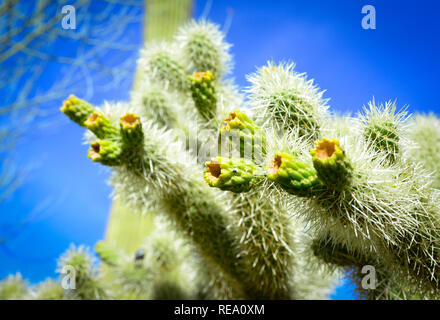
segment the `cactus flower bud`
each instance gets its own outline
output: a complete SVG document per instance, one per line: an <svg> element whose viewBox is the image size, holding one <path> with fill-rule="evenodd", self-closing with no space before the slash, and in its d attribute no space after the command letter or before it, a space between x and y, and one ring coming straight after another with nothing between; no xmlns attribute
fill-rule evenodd
<svg viewBox="0 0 440 320"><path fill-rule="evenodd" d="M127 163L132 163L137 160L141 159L142 151L143 151L144 135L141 124L140 119L136 114L130 113L126 113L120 120L120 129L122 140L122 145L123 161Z"/></svg>
<svg viewBox="0 0 440 320"><path fill-rule="evenodd" d="M92 105L81 99L80 99L73 95L70 95L69 98L64 101L62 107L59 109L73 121L80 125L80 126L84 126L84 122L94 113L94 109Z"/></svg>
<svg viewBox="0 0 440 320"><path fill-rule="evenodd" d="M121 116L120 123L121 135L124 146L125 145L137 148L143 145L143 141L144 135L141 124L140 119L136 114L128 113L122 117Z"/></svg>
<svg viewBox="0 0 440 320"><path fill-rule="evenodd" d="M192 97L196 107L199 113L204 119L208 121L215 118L217 106L216 91L214 85L214 74L209 70L205 72L194 72L190 78Z"/></svg>
<svg viewBox="0 0 440 320"><path fill-rule="evenodd" d="M118 136L119 132L117 128L113 125L111 121L101 113L97 112L93 112L89 118L84 122L84 126L94 133L99 139L110 139Z"/></svg>
<svg viewBox="0 0 440 320"><path fill-rule="evenodd" d="M204 180L212 187L216 187L222 190L231 191L237 193L249 191L258 180L259 174L257 174L257 169L256 165L249 161L242 159L238 159L217 157L205 163Z"/></svg>
<svg viewBox="0 0 440 320"><path fill-rule="evenodd" d="M113 166L117 166L121 164L121 159L122 149L120 143L115 141L105 140L99 140L91 143L91 147L88 152L88 156L92 161L101 163L104 165Z"/></svg>
<svg viewBox="0 0 440 320"><path fill-rule="evenodd" d="M280 184L282 188L291 194L299 196L311 196L320 189L321 185L316 173L315 169L308 164L295 158L294 156L284 153L276 153L274 158L267 167L267 178Z"/></svg>
<svg viewBox="0 0 440 320"><path fill-rule="evenodd" d="M312 156L313 164L320 180L326 185L334 189L341 189L346 185L350 183L352 176L352 167L350 162L345 153L341 148L338 140L336 139L331 140L324 138L320 141L315 141L315 148L309 152Z"/></svg>

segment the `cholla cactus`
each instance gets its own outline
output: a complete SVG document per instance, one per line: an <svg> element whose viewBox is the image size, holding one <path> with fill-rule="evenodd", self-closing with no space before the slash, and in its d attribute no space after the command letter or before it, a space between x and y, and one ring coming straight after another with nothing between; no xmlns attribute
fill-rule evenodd
<svg viewBox="0 0 440 320"><path fill-rule="evenodd" d="M58 262L58 273L65 274L69 273L74 278L75 286L74 288L72 283L69 283L70 287L66 289L66 296L70 299L92 300L99 299L103 299L107 297L106 291L102 283L95 265L95 262L87 247L82 246L76 247L72 245L68 251L62 256L60 258Z"/></svg>
<svg viewBox="0 0 440 320"><path fill-rule="evenodd" d="M371 299L395 299L437 297L439 288L440 226L439 192L433 189L432 175L418 163L417 142L427 154L425 164L428 170L438 169L435 147L439 145L430 137L429 149L420 138L415 126L407 126L406 111L397 112L394 102L379 106L372 102L357 119L335 116L328 112L327 100L317 86L303 74L295 72L293 64L268 64L249 77L251 85L248 89L250 109L230 80L224 78L231 66L229 46L216 26L204 21L193 21L179 31L173 42L150 45L142 51L139 63L144 72L141 84L134 90L132 101L95 107L75 97L68 98L61 109L70 119L89 130L85 139L92 145L88 155L92 160L111 167L114 195L140 212L150 215L152 210L172 224L162 229L159 223L143 249L134 258L126 256L108 244L99 244L96 249L107 268L114 271L113 284L103 290L88 257L81 251L72 250L62 261L79 267L78 282L88 284L75 294L82 298L101 298L107 296L138 299L151 298L170 298L299 299L326 298L344 271L349 273L361 297ZM370 264L377 269L378 285L375 292L362 287L362 268ZM207 160L200 150L216 151ZM196 257L189 254L188 246L193 246ZM193 136L194 128L202 128L197 136ZM226 145L224 135L234 143ZM188 268L188 261L199 266Z"/></svg>
<svg viewBox="0 0 440 320"><path fill-rule="evenodd" d="M30 289L29 298L35 300L60 300L67 299L66 290L62 287L60 282L52 279L48 279L43 282L39 283L36 287Z"/></svg>
<svg viewBox="0 0 440 320"><path fill-rule="evenodd" d="M21 273L18 273L14 275L10 275L5 279L0 282L0 300L14 300L21 299L27 294L28 286L28 282L22 279Z"/></svg>

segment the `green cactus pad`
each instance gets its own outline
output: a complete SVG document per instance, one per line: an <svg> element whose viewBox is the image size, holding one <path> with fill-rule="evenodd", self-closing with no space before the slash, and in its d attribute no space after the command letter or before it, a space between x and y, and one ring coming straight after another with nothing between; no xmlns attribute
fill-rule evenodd
<svg viewBox="0 0 440 320"><path fill-rule="evenodd" d="M70 95L69 98L64 101L62 107L59 109L73 121L80 125L80 126L84 126L84 122L94 113L94 109L92 105L81 99L80 99L73 95Z"/></svg>
<svg viewBox="0 0 440 320"><path fill-rule="evenodd" d="M257 174L257 169L256 165L249 161L242 159L234 159L230 158L228 159L220 157L216 157L210 161L205 163L204 180L212 187L216 187L222 190L231 191L237 193L249 191L256 182L257 182L260 175Z"/></svg>
<svg viewBox="0 0 440 320"><path fill-rule="evenodd" d="M335 139L332 140L324 138L315 142L315 148L309 152L312 156L313 164L320 180L326 185L334 189L341 189L350 183L352 177L353 171L351 164L344 151L340 148L339 140Z"/></svg>
<svg viewBox="0 0 440 320"><path fill-rule="evenodd" d="M120 143L115 141L105 140L99 140L91 143L91 147L88 152L88 156L92 161L101 163L104 165L113 166L117 166L121 164L121 160L122 150Z"/></svg>
<svg viewBox="0 0 440 320"><path fill-rule="evenodd" d="M119 135L119 131L108 118L101 113L94 111L86 121L84 121L84 126L94 133L99 139L111 139L116 137Z"/></svg>
<svg viewBox="0 0 440 320"><path fill-rule="evenodd" d="M276 153L274 158L268 166L267 169L267 178L280 184L282 188L291 194L299 196L311 196L317 192L320 188L321 184L317 176L315 169L308 164L295 158L294 156L286 153Z"/></svg>
<svg viewBox="0 0 440 320"><path fill-rule="evenodd" d="M239 110L234 111L229 113L229 116L223 121L219 131L219 135L218 140L220 152L222 152L225 146L227 150L231 149L230 143L231 139L234 145L231 148L238 148L240 152L240 157L243 158L249 159L258 163L262 162L266 154L266 142L265 133L244 113Z"/></svg>

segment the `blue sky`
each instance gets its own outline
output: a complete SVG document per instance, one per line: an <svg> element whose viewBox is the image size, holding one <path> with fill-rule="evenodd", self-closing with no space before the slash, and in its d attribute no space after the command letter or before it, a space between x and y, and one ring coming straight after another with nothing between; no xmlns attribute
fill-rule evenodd
<svg viewBox="0 0 440 320"><path fill-rule="evenodd" d="M332 109L339 112L356 112L373 97L378 101L396 99L399 106L408 105L411 112L440 112L440 88L438 78L440 71L440 25L438 21L439 1L360 1L355 0L311 1L226 1L214 0L207 18L223 26L229 14L232 19L227 36L227 41L233 44L232 51L235 62L234 76L238 84L244 88L247 84L245 76L270 59L277 61L295 61L298 71L305 72L323 89ZM72 243L92 246L104 236L111 201L109 197L111 189L106 183L109 171L87 160L87 146L81 145L83 130L60 116L56 125L45 130L35 130L25 136L17 151L17 159L32 164L36 167L26 184L8 200L0 204L0 238L11 235L11 239L0 244L0 278L18 271L33 282L40 281L49 276L55 277L56 258ZM128 78L119 90L97 94L91 100L100 104L104 99L111 100L127 99L131 82ZM361 26L361 8L368 3L376 7L376 30L364 30ZM352 298L351 286L342 286L332 298ZM195 16L199 17L204 10L206 1L196 1ZM17 235L13 232L18 223L31 214L36 217L18 229ZM132 43L140 45L140 37L131 31ZM55 72L53 78L47 77L44 81L49 83L57 77ZM57 109L61 103L55 104L49 108Z"/></svg>

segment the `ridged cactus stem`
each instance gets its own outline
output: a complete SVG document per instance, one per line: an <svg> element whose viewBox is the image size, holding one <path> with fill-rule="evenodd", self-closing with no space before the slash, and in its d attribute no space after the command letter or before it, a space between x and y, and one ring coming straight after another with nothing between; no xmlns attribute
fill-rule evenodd
<svg viewBox="0 0 440 320"><path fill-rule="evenodd" d="M292 289L289 285L289 281L292 276L292 265L293 253L290 247L292 245L291 236L292 231L289 227L290 214L271 200L263 195L260 190L255 190L248 194L235 194L234 197L235 204L238 210L238 224L239 230L242 235L241 241L243 249L242 255L249 267L253 271L247 274L248 281L247 282L250 288L259 299L291 299L295 296Z"/></svg>

